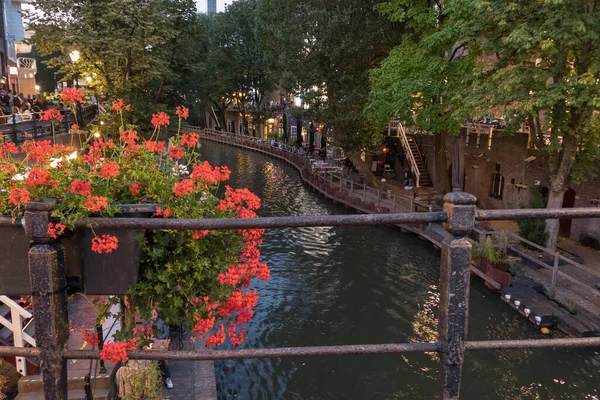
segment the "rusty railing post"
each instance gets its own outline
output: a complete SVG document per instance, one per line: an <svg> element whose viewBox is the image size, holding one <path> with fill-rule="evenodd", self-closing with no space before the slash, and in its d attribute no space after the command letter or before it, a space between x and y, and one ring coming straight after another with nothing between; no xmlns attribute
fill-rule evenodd
<svg viewBox="0 0 600 400"><path fill-rule="evenodd" d="M69 332L66 290L66 276L64 262L64 255L59 246L47 233L50 214L53 205L45 203L29 203L25 215L25 230L32 243L29 252L29 270L33 303L33 312L37 327L35 335L37 346L40 350L40 367L43 375L44 395L46 400L67 400L67 368L63 353L66 347Z"/></svg>
<svg viewBox="0 0 600 400"><path fill-rule="evenodd" d="M476 198L470 194L459 192L445 194L443 211L447 213L447 221L444 226L451 236L443 241L441 257L441 274L439 316L439 338L441 349L441 399L445 400L458 399L459 395L462 369L464 359L468 320L469 289L471 252L471 244L467 238L474 226L476 206Z"/></svg>

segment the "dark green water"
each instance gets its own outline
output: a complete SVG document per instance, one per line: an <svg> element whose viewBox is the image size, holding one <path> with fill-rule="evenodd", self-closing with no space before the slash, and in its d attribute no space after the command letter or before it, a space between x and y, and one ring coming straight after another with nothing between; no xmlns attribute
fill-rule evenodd
<svg viewBox="0 0 600 400"><path fill-rule="evenodd" d="M271 281L254 284L260 296L254 319L248 324L249 336L241 348L317 345L417 342L436 340L439 268L439 253L428 243L394 228L380 227L336 228L318 228L270 230L264 236L263 259L272 269ZM349 356L216 362L219 399L435 399L438 395L438 379L437 354ZM469 352L466 357L461 399L598 399L600 395L600 370L590 363L595 352L588 350L522 350L495 352ZM234 187L247 187L263 198L262 216L343 214L349 212L308 191L294 168L253 152L203 141L202 156L213 165L228 165L233 172L229 184ZM469 338L475 340L541 338L538 330L499 300L498 295L487 290L479 280L474 278L471 286Z"/></svg>

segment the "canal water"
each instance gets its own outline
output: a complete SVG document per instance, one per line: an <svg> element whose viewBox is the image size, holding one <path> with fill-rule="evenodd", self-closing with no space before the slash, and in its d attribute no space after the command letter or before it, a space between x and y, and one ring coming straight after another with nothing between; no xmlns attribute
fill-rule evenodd
<svg viewBox="0 0 600 400"><path fill-rule="evenodd" d="M240 348L392 343L436 341L438 303L439 253L429 243L390 227L317 227L266 231L261 258L271 266L271 281L255 283L260 297L253 320L248 325L249 337ZM438 377L437 354L411 354L321 357L216 362L215 366L219 399L438 399ZM598 399L600 395L600 369L591 364L595 352L588 350L545 350L467 352L461 391L462 399ZM307 188L294 168L274 159L253 152L204 141L201 156L214 165L227 165L232 171L230 186L238 188L247 187L262 198L263 206L259 216L314 215L342 214L350 212L326 200ZM477 340L541 338L539 331L503 303L476 278L471 283L469 339Z"/></svg>

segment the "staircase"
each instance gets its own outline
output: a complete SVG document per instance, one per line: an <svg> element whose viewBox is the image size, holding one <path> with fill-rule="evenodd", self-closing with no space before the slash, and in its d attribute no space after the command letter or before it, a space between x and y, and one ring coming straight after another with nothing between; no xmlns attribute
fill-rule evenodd
<svg viewBox="0 0 600 400"><path fill-rule="evenodd" d="M2 295L0 298L0 345L4 346L27 347L31 346L36 347L35 337L35 322L32 314L7 296ZM21 375L26 376L33 373L37 373L37 368L39 364L38 360L31 360L20 357L6 357L7 361L15 365L16 369Z"/></svg>
<svg viewBox="0 0 600 400"><path fill-rule="evenodd" d="M426 166L419 148L415 138L411 136L407 136L407 140L409 147L411 153L416 164L416 168L417 168L420 174L419 179L419 183L416 187L432 186L432 182L427 170Z"/></svg>
<svg viewBox="0 0 600 400"><path fill-rule="evenodd" d="M409 163L410 168L415 180L415 184L417 188L422 187L433 186L431 178L428 172L423 158L417 143L413 136L408 136L402 123L397 122L397 136L392 136L391 138L395 144L399 141L404 152L405 156Z"/></svg>

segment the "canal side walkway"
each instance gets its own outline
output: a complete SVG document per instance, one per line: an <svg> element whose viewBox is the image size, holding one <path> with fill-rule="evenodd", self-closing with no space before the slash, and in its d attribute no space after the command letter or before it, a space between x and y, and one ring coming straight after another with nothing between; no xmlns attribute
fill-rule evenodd
<svg viewBox="0 0 600 400"><path fill-rule="evenodd" d="M552 270L546 266L540 269L539 265L532 267L522 267L517 273L510 288L502 289L499 283L495 281L472 265L471 272L483 279L488 287L496 289L501 292L501 299L538 327L557 327L562 331L572 336L600 336L600 313L595 312L597 306L595 289L588 295L582 296L578 293L582 290L573 284L573 279L560 271L554 283L559 282L554 289L554 297L561 305L550 299L548 293L552 280ZM288 163L296 168L305 182L314 190L333 201L363 213L416 212L437 211L435 207L412 197L400 195L395 191L384 191L344 177L341 173L324 168L320 169L313 159L291 147L283 145L274 146L251 137L246 137L188 126L181 129L186 132L200 132L204 139L261 153ZM438 250L443 240L449 235L441 224L431 223L397 225L403 230L414 233L424 240L429 240ZM571 309L570 304L576 304Z"/></svg>

